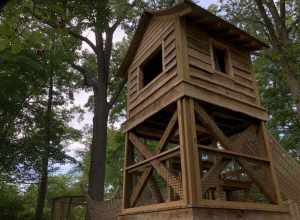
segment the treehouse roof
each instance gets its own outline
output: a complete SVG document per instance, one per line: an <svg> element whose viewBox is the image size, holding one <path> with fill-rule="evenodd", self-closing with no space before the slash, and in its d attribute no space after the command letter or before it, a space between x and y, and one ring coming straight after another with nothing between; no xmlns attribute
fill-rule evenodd
<svg viewBox="0 0 300 220"><path fill-rule="evenodd" d="M134 35L128 50L122 63L120 67L119 72L120 76L127 78L126 72L133 59L141 41L150 21L153 17L173 15L177 14L177 15L181 17L185 17L193 21L197 24L198 23L201 28L212 36L224 38L228 41L238 43L239 46L248 50L249 51L256 51L268 46L268 45L244 31L238 28L232 24L228 22L197 5L189 1L183 1L185 2L176 5L170 8L156 11L154 10L145 10L140 20L136 31Z"/></svg>

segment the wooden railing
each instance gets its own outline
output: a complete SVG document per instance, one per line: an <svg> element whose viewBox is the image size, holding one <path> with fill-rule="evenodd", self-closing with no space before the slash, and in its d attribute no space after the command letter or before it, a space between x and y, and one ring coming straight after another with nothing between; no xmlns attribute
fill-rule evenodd
<svg viewBox="0 0 300 220"><path fill-rule="evenodd" d="M278 181L280 190L284 200L289 200L296 204L300 210L300 164L286 152L274 138L269 134L270 140L270 144L272 148L272 153L274 164L274 166ZM300 215L299 214L297 219L300 219Z"/></svg>

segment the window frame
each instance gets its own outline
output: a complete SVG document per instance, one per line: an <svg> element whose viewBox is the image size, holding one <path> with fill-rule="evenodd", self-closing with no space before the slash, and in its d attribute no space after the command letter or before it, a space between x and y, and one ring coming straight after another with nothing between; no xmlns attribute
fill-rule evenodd
<svg viewBox="0 0 300 220"><path fill-rule="evenodd" d="M148 56L142 61L138 67L138 92L142 91L154 82L158 77L159 76L165 71L164 68L164 51L163 42L153 50L152 51L149 56ZM161 64L162 68L161 72L157 75L149 82L145 85L144 84L144 75L143 68L145 64L146 63L158 53L160 50L162 58L161 60Z"/></svg>
<svg viewBox="0 0 300 220"><path fill-rule="evenodd" d="M228 46L220 42L213 39L211 39L210 42L210 53L212 65L212 69L214 73L216 73L221 74L227 76L233 76L232 61L231 54L230 50ZM225 51L225 70L227 71L223 72L216 69L215 58L214 54L215 48L218 49Z"/></svg>

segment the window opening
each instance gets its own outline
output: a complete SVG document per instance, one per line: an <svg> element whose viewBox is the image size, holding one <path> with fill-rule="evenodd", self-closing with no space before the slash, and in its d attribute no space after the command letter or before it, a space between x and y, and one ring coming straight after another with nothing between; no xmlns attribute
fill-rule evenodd
<svg viewBox="0 0 300 220"><path fill-rule="evenodd" d="M163 69L162 64L162 49L160 46L144 63L141 68L142 80L142 87L144 87L148 84L161 73Z"/></svg>
<svg viewBox="0 0 300 220"><path fill-rule="evenodd" d="M214 60L215 68L216 71L224 73L228 73L227 53L226 49L219 48L214 46L213 49Z"/></svg>

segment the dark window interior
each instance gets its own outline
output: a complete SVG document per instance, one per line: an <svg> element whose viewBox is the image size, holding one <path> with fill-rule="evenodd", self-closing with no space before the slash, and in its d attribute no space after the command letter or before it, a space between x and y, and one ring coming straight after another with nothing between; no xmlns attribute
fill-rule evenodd
<svg viewBox="0 0 300 220"><path fill-rule="evenodd" d="M214 57L215 69L220 72L225 73L227 73L226 66L227 66L226 61L227 61L226 58L226 51L227 50L216 47L214 47L213 50Z"/></svg>
<svg viewBox="0 0 300 220"><path fill-rule="evenodd" d="M143 82L143 87L147 85L149 83L157 76L162 72L162 49L161 47L153 53L146 61L142 66Z"/></svg>

